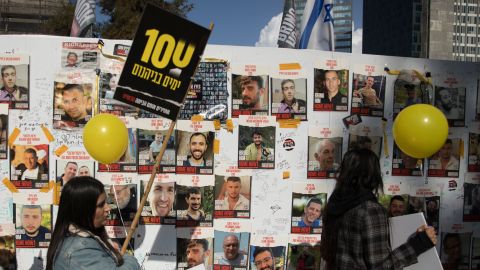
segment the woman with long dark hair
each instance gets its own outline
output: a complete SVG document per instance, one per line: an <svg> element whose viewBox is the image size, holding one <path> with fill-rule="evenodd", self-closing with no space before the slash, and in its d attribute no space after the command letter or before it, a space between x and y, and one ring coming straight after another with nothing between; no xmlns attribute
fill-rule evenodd
<svg viewBox="0 0 480 270"><path fill-rule="evenodd" d="M416 233L403 244L392 251L389 241L389 227L387 213L383 206L377 200L378 191L384 189L378 157L373 152L367 149L355 149L348 151L345 155L340 168L335 188L327 203L323 218L323 226L321 246L321 256L325 261L327 269L400 269L417 262L417 256L433 247L436 243L435 229L425 225L418 228Z"/></svg>
<svg viewBox="0 0 480 270"><path fill-rule="evenodd" d="M72 269L111 269L132 270L141 269L136 259L129 255L122 256L108 236L104 227L110 208L106 201L106 196L103 183L91 177L85 176L73 178L63 187L60 200L58 213L50 245L47 254L47 270Z"/></svg>

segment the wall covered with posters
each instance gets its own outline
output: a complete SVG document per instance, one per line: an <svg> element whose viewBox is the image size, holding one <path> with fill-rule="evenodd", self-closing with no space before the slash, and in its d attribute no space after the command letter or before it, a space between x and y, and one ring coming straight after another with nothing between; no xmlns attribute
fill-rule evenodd
<svg viewBox="0 0 480 270"><path fill-rule="evenodd" d="M437 228L440 237L449 241L439 241L437 248L443 262L455 261L464 269L478 269L480 265L480 137L478 94L479 64L312 51L208 45L195 75L173 137L167 143L167 148L152 190L142 211L141 223L129 247L145 269L185 269L202 262L208 269L234 269L220 266L230 265L236 269L256 269L253 251L265 246L271 247L276 269L294 269L297 264L320 266L319 244L322 230L321 212L335 184L334 176L343 155L349 147L369 147L379 156L385 183L380 201L394 215L423 212L428 223ZM107 227L109 235L122 243L135 212L157 155L170 125L169 121L114 100L113 96L123 63L120 59L128 53L128 41L104 40L103 53L118 58L106 57L97 49L97 40L41 36L0 36L0 65L2 73L0 100L1 139L0 144L0 237L17 258L19 269L42 268L57 210L55 192L74 175L91 175L103 181L112 208ZM431 103L443 111L450 123L449 139L438 153L424 160L411 158L395 146L391 130L394 117L405 107L416 103ZM127 151L116 164L98 164L88 154L82 145L82 127L99 111L119 115L128 128L129 142ZM194 259L186 255L193 241L200 247L202 255ZM42 213L36 224L29 225L22 212ZM198 113L205 119L193 118Z"/></svg>

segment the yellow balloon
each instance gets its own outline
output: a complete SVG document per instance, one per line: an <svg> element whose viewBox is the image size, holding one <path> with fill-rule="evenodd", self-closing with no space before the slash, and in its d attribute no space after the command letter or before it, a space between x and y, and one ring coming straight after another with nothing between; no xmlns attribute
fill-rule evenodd
<svg viewBox="0 0 480 270"><path fill-rule="evenodd" d="M397 116L393 125L393 136L397 145L403 152L412 157L419 158L429 157L438 151L444 144L448 136L448 121L442 112L434 106L427 104L415 104L403 109Z"/></svg>
<svg viewBox="0 0 480 270"><path fill-rule="evenodd" d="M117 117L111 114L99 114L90 119L83 129L83 139L84 145L88 153L96 160L101 163L110 164L119 160L126 151L128 144L128 132L124 123Z"/></svg>

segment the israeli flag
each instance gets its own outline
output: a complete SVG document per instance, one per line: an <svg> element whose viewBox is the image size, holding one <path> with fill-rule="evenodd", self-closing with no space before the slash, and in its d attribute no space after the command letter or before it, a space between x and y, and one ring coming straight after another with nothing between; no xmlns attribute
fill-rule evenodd
<svg viewBox="0 0 480 270"><path fill-rule="evenodd" d="M304 11L301 26L301 35L298 47L300 49L314 49L319 50L334 51L334 40L335 40L333 27L334 23L333 12L333 0L307 0Z"/></svg>

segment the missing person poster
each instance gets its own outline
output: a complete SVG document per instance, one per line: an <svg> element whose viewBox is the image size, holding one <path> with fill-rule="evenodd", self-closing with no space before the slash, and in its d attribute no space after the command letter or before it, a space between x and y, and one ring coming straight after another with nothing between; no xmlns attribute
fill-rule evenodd
<svg viewBox="0 0 480 270"><path fill-rule="evenodd" d="M320 269L321 262L320 249L320 241L321 239L320 235L307 235L291 234L289 239L287 259L287 270L296 270L299 266L305 269Z"/></svg>
<svg viewBox="0 0 480 270"><path fill-rule="evenodd" d="M334 178L338 170L340 162L341 162L342 154L343 134L341 128L332 128L324 126L310 126L308 133L308 159L307 176L308 178L317 179Z"/></svg>
<svg viewBox="0 0 480 270"><path fill-rule="evenodd" d="M266 75L250 75L232 74L232 117L236 119L240 115L268 115L269 109L269 77Z"/></svg>
<svg viewBox="0 0 480 270"><path fill-rule="evenodd" d="M384 68L374 65L366 64L364 65L358 65L355 67L355 71L353 75L353 82L352 87L353 91L352 104L351 114L357 113L363 116L367 116L384 117L384 109L386 85L386 76L380 75Z"/></svg>
<svg viewBox="0 0 480 270"><path fill-rule="evenodd" d="M204 227L209 227L213 226L214 196L214 175L177 175L176 180L176 204L177 218L176 227L193 227L197 226Z"/></svg>
<svg viewBox="0 0 480 270"><path fill-rule="evenodd" d="M19 145L13 144L10 148L11 153L10 158L10 167L11 165L10 174L11 172L10 178L11 182L18 188L25 189L38 189L47 186L49 181L49 144L27 145Z"/></svg>
<svg viewBox="0 0 480 270"><path fill-rule="evenodd" d="M447 138L443 146L434 154L428 159L428 169L427 176L438 177L459 177L460 162L460 158L462 139L458 138Z"/></svg>
<svg viewBox="0 0 480 270"><path fill-rule="evenodd" d="M329 189L326 183L295 183L293 187L292 198L291 229L291 233L304 234L321 234L322 230L322 213L327 201L327 194Z"/></svg>
<svg viewBox="0 0 480 270"><path fill-rule="evenodd" d="M239 117L238 160L238 167L242 169L275 169L275 145L276 127L277 125L275 117L269 116L243 115Z"/></svg>
<svg viewBox="0 0 480 270"><path fill-rule="evenodd" d="M214 218L250 218L251 186L251 180L252 178L250 170L241 170L234 166L227 167L223 166L216 169L215 180L215 205Z"/></svg>
<svg viewBox="0 0 480 270"><path fill-rule="evenodd" d="M286 77L282 78L271 78L271 95L272 105L271 103L272 116L274 116L278 119L294 119L307 120L307 78L295 78Z"/></svg>
<svg viewBox="0 0 480 270"><path fill-rule="evenodd" d="M448 121L449 127L461 127L465 126L466 95L467 89L464 82L463 77L455 74L445 74L436 84L434 90L434 105L444 114Z"/></svg>
<svg viewBox="0 0 480 270"><path fill-rule="evenodd" d="M249 256L248 252L250 243L250 239L251 225L249 220L227 219L220 219L215 221L214 242L214 269L235 270L247 269Z"/></svg>
<svg viewBox="0 0 480 270"><path fill-rule="evenodd" d="M153 224L167 224L174 225L176 221L175 194L175 188L176 174L156 174L151 188L141 214L140 223L148 225ZM138 177L140 181L140 195L143 196L149 181L149 175L139 175Z"/></svg>
<svg viewBox="0 0 480 270"><path fill-rule="evenodd" d="M393 106L394 118L403 109L409 106L416 104L430 104L429 99L433 92L433 85L426 82L421 81L414 70L401 70L394 84Z"/></svg>
<svg viewBox="0 0 480 270"><path fill-rule="evenodd" d="M144 11L114 95L115 99L170 119L175 120L183 103L191 81L210 34L210 30L168 12L154 5L147 4Z"/></svg>
<svg viewBox="0 0 480 270"><path fill-rule="evenodd" d="M57 74L55 78L53 93L53 125L54 129L72 130L76 131L81 130L92 117L93 111L93 105L94 99L93 94L96 86L96 72L87 70L78 71L70 70Z"/></svg>
<svg viewBox="0 0 480 270"><path fill-rule="evenodd" d="M15 230L15 244L16 248L48 248L51 239L52 227L52 193L33 191L30 191L14 194L13 203Z"/></svg>
<svg viewBox="0 0 480 270"><path fill-rule="evenodd" d="M195 267L199 267L195 269L213 270L213 252L214 248L213 244L214 240L214 228L194 227L191 228L177 228L177 268L175 269L182 270L189 269Z"/></svg>
<svg viewBox="0 0 480 270"><path fill-rule="evenodd" d="M213 174L215 129L212 121L199 121L179 120L177 123L176 142L177 150L177 161L176 174Z"/></svg>
<svg viewBox="0 0 480 270"><path fill-rule="evenodd" d="M61 64L62 68L69 69L78 68L89 69L93 69L97 68L99 60L99 52L97 43L77 42L62 42L62 53Z"/></svg>
<svg viewBox="0 0 480 270"><path fill-rule="evenodd" d="M159 154L167 134L169 126L170 126L172 121L164 118L152 118L148 119L142 118L137 120L137 133L138 173L141 174L149 174L152 172L156 159ZM169 139L158 170L159 173L175 173L176 159L175 136L173 132Z"/></svg>
<svg viewBox="0 0 480 270"><path fill-rule="evenodd" d="M314 111L348 111L349 99L349 71L346 64L341 61L334 59L328 59L323 62L316 65L317 66L314 70L314 102L313 107Z"/></svg>
<svg viewBox="0 0 480 270"><path fill-rule="evenodd" d="M250 250L250 261L248 269L253 270L268 269L272 269L285 270L286 263L285 262L286 251L286 247L288 243L288 237L285 235L260 235L252 235L251 239Z"/></svg>
<svg viewBox="0 0 480 270"><path fill-rule="evenodd" d="M10 109L21 109L28 110L29 108L30 95L29 94L30 70L29 55L17 54L5 55L1 54L0 57L1 82L0 87L0 103L6 103Z"/></svg>

